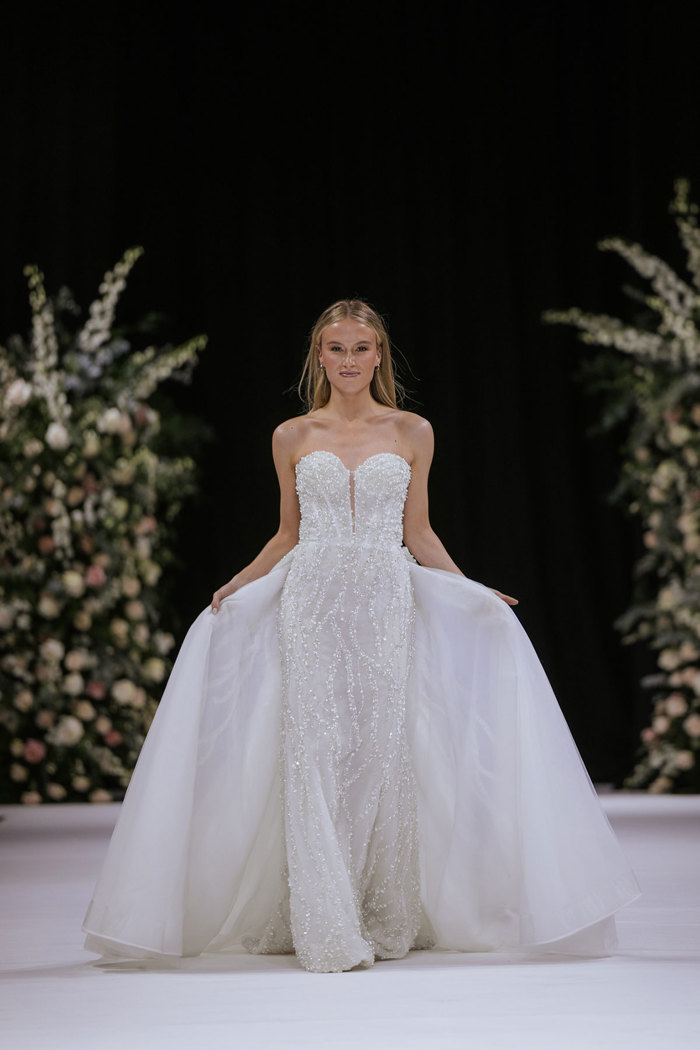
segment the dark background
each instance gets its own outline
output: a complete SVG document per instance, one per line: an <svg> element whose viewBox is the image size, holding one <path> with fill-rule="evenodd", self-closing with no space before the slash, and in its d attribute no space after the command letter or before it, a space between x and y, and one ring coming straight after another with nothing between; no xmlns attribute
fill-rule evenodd
<svg viewBox="0 0 700 1050"><path fill-rule="evenodd" d="M386 317L412 399L405 406L431 419L437 439L430 494L432 525L466 575L519 596L519 615L540 654L593 779L617 781L629 770L648 706L637 684L646 657L621 647L611 623L628 605L639 539L636 527L604 502L617 476L619 435L588 437L601 405L573 379L586 350L568 329L543 326L542 310L572 305L630 315L631 306L619 290L632 271L595 247L602 235L623 234L678 264L678 241L667 208L677 176L698 176L697 121L700 78L691 5L617 4L392 3L340 5L303 3L204 4L174 16L167 5L30 6L6 16L0 335L27 328L28 314L22 266L37 261L51 290L68 283L85 307L95 295L101 275L133 243L145 246L120 307L122 321L156 309L168 315L165 335L177 340L202 331L211 339L190 387L171 389L177 404L210 420L216 436L200 455L200 493L180 518L176 607L180 636L217 587L250 561L277 528L278 492L269 446L275 424L302 410L294 392L309 329L322 308L340 296L366 296Z"/></svg>

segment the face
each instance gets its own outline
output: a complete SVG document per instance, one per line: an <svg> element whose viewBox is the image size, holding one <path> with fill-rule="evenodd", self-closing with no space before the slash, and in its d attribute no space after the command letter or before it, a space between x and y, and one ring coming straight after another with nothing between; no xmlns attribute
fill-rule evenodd
<svg viewBox="0 0 700 1050"><path fill-rule="evenodd" d="M321 347L319 357L331 385L341 390L356 391L369 384L375 372L375 367L381 359L374 330L362 322L346 317L326 327L321 334Z"/></svg>

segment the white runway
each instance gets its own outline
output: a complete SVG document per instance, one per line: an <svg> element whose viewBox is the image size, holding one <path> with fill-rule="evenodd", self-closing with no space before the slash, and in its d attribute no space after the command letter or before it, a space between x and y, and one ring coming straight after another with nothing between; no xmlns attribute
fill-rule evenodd
<svg viewBox="0 0 700 1050"><path fill-rule="evenodd" d="M619 949L613 957L594 959L475 953L415 952L404 960L379 962L369 970L316 975L302 970L293 956L212 955L180 961L170 968L155 969L136 963L99 964L96 954L84 952L81 925L118 811L118 805L0 806L0 923L0 1039L7 1050L181 1050L239 1050L277 1048L469 1048L475 1050L682 1050L700 1047L700 796L653 796L619 793L600 797L641 884L643 896L617 914Z"/></svg>

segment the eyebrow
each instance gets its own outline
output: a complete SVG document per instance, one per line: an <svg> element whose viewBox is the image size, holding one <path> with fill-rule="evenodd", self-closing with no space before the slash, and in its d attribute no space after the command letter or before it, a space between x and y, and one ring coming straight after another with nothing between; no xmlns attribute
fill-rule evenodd
<svg viewBox="0 0 700 1050"><path fill-rule="evenodd" d="M344 346L341 340L337 339L329 339L328 341L330 344ZM370 343L371 339L366 339L358 341L352 345L366 345Z"/></svg>

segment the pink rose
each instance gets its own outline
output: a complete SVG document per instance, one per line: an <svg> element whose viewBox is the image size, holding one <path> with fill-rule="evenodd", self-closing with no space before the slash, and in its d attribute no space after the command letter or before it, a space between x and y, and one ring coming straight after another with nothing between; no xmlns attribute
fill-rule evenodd
<svg viewBox="0 0 700 1050"><path fill-rule="evenodd" d="M106 580L106 575L104 570L101 565L95 564L89 566L85 575L85 581L88 586L97 587L102 586Z"/></svg>
<svg viewBox="0 0 700 1050"><path fill-rule="evenodd" d="M82 480L84 490L88 495L96 492L99 486L95 477L92 473L89 472L85 474Z"/></svg>
<svg viewBox="0 0 700 1050"><path fill-rule="evenodd" d="M42 804L42 796L38 791L32 790L23 793L20 800L22 804L31 805Z"/></svg>
<svg viewBox="0 0 700 1050"><path fill-rule="evenodd" d="M138 425L143 425L149 421L150 413L148 407L144 404L139 404L133 414L134 422Z"/></svg>
<svg viewBox="0 0 700 1050"><path fill-rule="evenodd" d="M85 690L88 696L96 700L100 700L104 698L106 694L106 690L103 683L95 680L88 683Z"/></svg>
<svg viewBox="0 0 700 1050"><path fill-rule="evenodd" d="M157 526L157 521L153 515L146 515L136 524L134 531L136 535L145 535L154 531Z"/></svg>
<svg viewBox="0 0 700 1050"><path fill-rule="evenodd" d="M108 747L112 747L118 745L123 739L121 732L115 729L111 729L104 737L104 740Z"/></svg>
<svg viewBox="0 0 700 1050"><path fill-rule="evenodd" d="M40 537L38 544L39 550L41 554L48 555L52 553L55 549L55 543L51 535L46 534Z"/></svg>
<svg viewBox="0 0 700 1050"><path fill-rule="evenodd" d="M26 742L24 748L24 759L29 763L38 763L43 759L46 753L46 747L44 743L38 740L29 738Z"/></svg>

